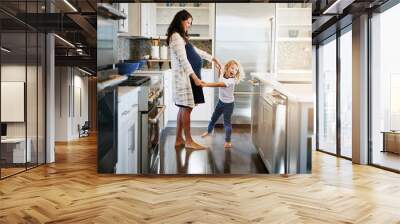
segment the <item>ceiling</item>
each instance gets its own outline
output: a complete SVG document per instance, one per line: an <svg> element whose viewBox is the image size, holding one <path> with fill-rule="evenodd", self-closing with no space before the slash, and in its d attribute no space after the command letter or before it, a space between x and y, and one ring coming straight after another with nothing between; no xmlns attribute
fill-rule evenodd
<svg viewBox="0 0 400 224"><path fill-rule="evenodd" d="M25 49L25 38L19 38L17 33L34 32L55 32L60 38L55 38L56 65L71 65L85 67L94 71L96 68L96 38L97 33L96 31L97 21L96 0L0 0L0 26L5 39L2 43L8 42L8 48L22 49ZM294 2L312 3L313 22L312 29L313 43L316 44L335 33L337 29L346 26L351 23L352 17L357 16L361 13L375 9L389 0L294 0ZM236 2L269 2L273 3L286 2L283 0L253 0L247 1L239 0ZM35 45L28 43L27 53L34 52ZM126 1L128 0L103 0L103 2L113 2ZM18 56L26 55L25 51ZM29 42L32 37L27 39ZM17 51L13 54L18 55ZM62 40L66 40L69 44Z"/></svg>
<svg viewBox="0 0 400 224"><path fill-rule="evenodd" d="M313 44L317 44L335 33L339 30L351 24L353 17L356 17L363 13L367 12L372 11L390 0L311 0L312 4L313 12L313 19L312 30Z"/></svg>
<svg viewBox="0 0 400 224"><path fill-rule="evenodd" d="M96 65L96 36L97 34L96 29L97 23L96 0L0 0L0 24L3 38L7 38L1 44L14 51L10 52L16 56L21 56L26 55L25 48L25 36L20 33L41 33L48 32L57 34L55 41L56 66L61 65L78 66L88 70L95 71ZM26 50L28 53L32 52L32 54L37 50L35 46L28 44ZM28 34L28 41L33 36Z"/></svg>

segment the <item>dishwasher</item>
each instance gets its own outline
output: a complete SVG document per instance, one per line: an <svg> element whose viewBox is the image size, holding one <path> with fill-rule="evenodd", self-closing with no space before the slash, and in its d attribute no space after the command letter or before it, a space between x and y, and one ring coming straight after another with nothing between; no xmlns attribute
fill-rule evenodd
<svg viewBox="0 0 400 224"><path fill-rule="evenodd" d="M274 89L272 92L268 93L260 94L259 98L258 113L258 129L257 136L255 138L258 142L255 144L266 167L270 173L279 174L283 174L287 172L287 146L286 148L287 132L286 128L287 122L287 97Z"/></svg>

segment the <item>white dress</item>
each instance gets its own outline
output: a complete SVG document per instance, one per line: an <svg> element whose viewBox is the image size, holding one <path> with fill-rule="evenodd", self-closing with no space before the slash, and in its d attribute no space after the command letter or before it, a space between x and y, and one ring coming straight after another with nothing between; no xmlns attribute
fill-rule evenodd
<svg viewBox="0 0 400 224"><path fill-rule="evenodd" d="M192 108L195 106L194 101L193 94L190 82L190 75L194 73L191 64L187 58L185 45L187 44L181 35L177 33L173 33L171 36L169 45L171 58L171 64L173 76L172 84L173 94L175 104L185 106ZM206 52L194 47L194 48L201 58L212 62L212 56Z"/></svg>

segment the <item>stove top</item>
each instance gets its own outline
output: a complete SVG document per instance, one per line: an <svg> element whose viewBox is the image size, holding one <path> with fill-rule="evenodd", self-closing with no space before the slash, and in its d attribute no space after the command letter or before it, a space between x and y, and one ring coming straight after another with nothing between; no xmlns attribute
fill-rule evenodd
<svg viewBox="0 0 400 224"><path fill-rule="evenodd" d="M146 76L129 76L128 79L120 84L118 85L123 86L139 86L146 82L150 80L150 77Z"/></svg>

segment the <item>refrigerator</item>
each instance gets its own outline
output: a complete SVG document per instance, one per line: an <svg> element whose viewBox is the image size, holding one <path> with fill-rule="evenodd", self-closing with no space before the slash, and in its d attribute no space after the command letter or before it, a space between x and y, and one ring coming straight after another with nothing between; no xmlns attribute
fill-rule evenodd
<svg viewBox="0 0 400 224"><path fill-rule="evenodd" d="M215 8L214 52L216 57L223 63L231 59L236 59L242 65L245 75L243 79L235 88L235 108L232 117L232 123L250 125L251 123L251 100L256 94L256 88L249 82L251 79L250 73L254 72L267 73L274 73L274 62L275 54L274 50L275 28L275 4L267 3L216 3ZM215 91L215 98L217 103L218 97L218 91ZM218 123L223 123L221 118Z"/></svg>

